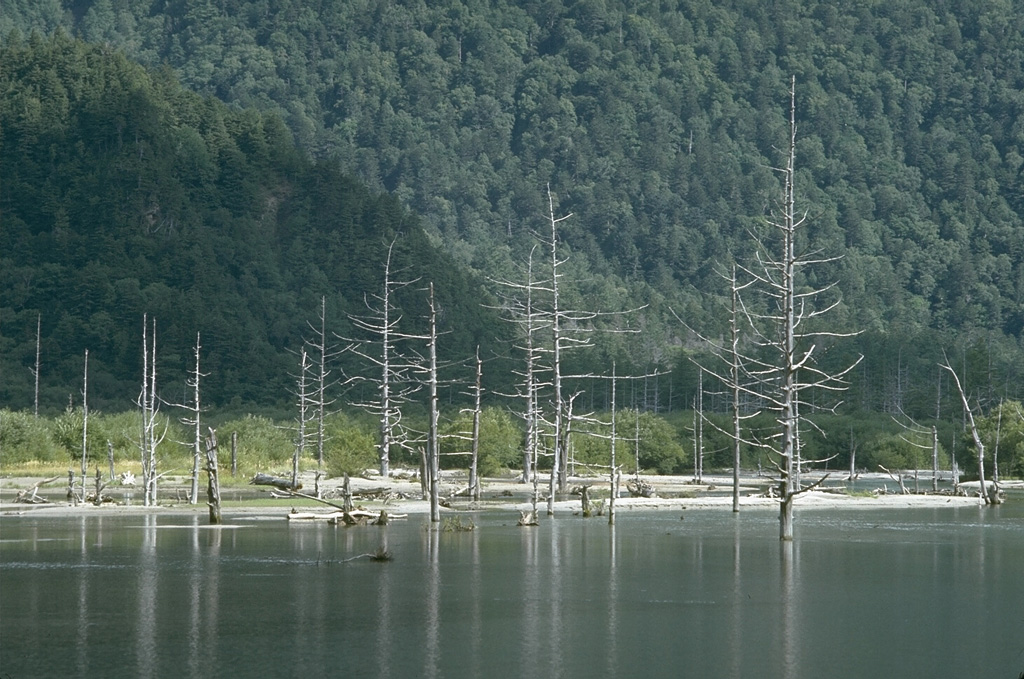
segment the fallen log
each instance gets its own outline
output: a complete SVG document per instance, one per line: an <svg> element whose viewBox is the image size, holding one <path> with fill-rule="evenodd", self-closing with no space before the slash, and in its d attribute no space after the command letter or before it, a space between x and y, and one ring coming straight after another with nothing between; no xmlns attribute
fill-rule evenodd
<svg viewBox="0 0 1024 679"><path fill-rule="evenodd" d="M311 520L321 520L334 521L343 520L346 515L350 517L354 520L365 520L374 519L376 523L385 523L392 519L400 519L407 518L409 514L389 514L385 511L375 512L363 510L324 512L300 511L293 509L285 516L289 520L296 520L300 521Z"/></svg>
<svg viewBox="0 0 1024 679"><path fill-rule="evenodd" d="M250 485L263 485L272 486L282 490L290 491L294 491L302 488L302 484L298 483L293 486L290 479L274 477L263 473L257 473L249 482Z"/></svg>

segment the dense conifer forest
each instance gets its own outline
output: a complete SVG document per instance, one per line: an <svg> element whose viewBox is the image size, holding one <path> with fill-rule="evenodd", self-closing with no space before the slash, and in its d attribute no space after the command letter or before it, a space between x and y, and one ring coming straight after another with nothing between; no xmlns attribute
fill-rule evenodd
<svg viewBox="0 0 1024 679"><path fill-rule="evenodd" d="M383 254L395 235L406 275L435 283L444 313L447 359L466 359L480 343L489 357L508 355L512 331L494 309L494 279L518 276L545 218L549 186L559 214L572 214L560 232L571 269L566 294L588 308L615 311L646 305L631 321L643 334L602 338L578 367L592 371L617 358L622 371L674 370L629 405L687 406L697 386L687 355L700 354L700 344L681 322L709 336L725 334L728 285L721 275L733 261L751 262L765 219L782 192L776 168L787 139L788 78L797 80L797 191L810 223L805 247L841 257L809 272L808 287L836 280L842 301L828 322L861 334L830 347L837 365L863 353L843 409L958 419L957 402L937 367L945 349L975 399L988 410L1004 397L1021 398L1024 361L1024 17L1012 3L896 1L882 2L623 2L299 1L10 0L0 17L0 405L30 407L37 317L42 323L44 406L57 412L79 388L82 350L90 348L96 399L112 408L126 407L137 393L142 313L156 316L168 384L181 386L196 329L208 339L211 403L255 408L288 402L297 349L324 296L336 333L350 334L346 319L381 282ZM424 295L410 285L402 309L414 328L426 316ZM507 391L511 369L495 365L488 380Z"/></svg>

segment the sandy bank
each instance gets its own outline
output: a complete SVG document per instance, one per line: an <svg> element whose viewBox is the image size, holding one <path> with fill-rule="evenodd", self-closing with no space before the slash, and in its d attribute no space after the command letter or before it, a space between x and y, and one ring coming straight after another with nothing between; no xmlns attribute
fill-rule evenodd
<svg viewBox="0 0 1024 679"><path fill-rule="evenodd" d="M158 497L161 505L151 508L141 507L139 490L110 487L106 491L119 502L97 506L67 502L59 481L40 488L40 493L51 501L46 504L21 504L13 501L19 491L31 488L42 479L24 478L0 478L0 516L9 517L31 515L65 516L76 515L190 514L206 512L205 493L201 493L199 505L189 505L184 499L185 479L173 478L161 486ZM963 506L978 505L977 484L965 484L969 496L942 494L901 494L884 475L863 475L854 494L841 492L842 481L827 479L822 486L831 489L809 491L796 498L797 507L833 508L840 509ZM685 476L641 476L657 491L657 498L632 498L623 488L615 503L618 511L677 511L700 508L732 509L731 475L706 475L700 484ZM373 511L386 509L393 513L429 514L429 504L421 499L418 480L402 473L387 480L372 475L351 480L353 493L389 496L356 498L360 507ZM318 506L329 512L330 507L290 498L272 499L270 488L255 486L231 486L224 489L224 516L283 518L296 503L308 510ZM519 512L531 508L532 487L511 478L485 478L479 503L457 495L442 512L449 513L471 510ZM769 479L746 475L741 481L741 510L775 510L779 504L777 500L762 495L771 483ZM592 499L607 501L609 495L607 478L573 477L568 486L589 485ZM556 514L571 514L581 511L579 495L563 495L554 504ZM442 481L443 495L453 495L466 487L464 474L446 473ZM322 493L333 502L340 503L341 479L328 479L321 482ZM546 508L547 480L539 484L541 509ZM1024 492L1024 481L1004 483L1011 492ZM314 476L310 473L303 476L305 492L311 492Z"/></svg>

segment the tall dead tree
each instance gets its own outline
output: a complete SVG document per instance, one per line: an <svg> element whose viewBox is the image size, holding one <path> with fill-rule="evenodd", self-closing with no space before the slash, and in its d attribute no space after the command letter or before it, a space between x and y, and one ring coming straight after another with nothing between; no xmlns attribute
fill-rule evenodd
<svg viewBox="0 0 1024 679"><path fill-rule="evenodd" d="M827 372L817 367L815 360L819 341L852 334L812 329L816 320L840 303L835 300L818 309L816 303L836 285L805 289L797 280L803 269L833 261L838 258L822 258L817 251L797 251L798 234L807 221L807 213L797 214L795 189L796 118L795 77L791 79L789 140L785 166L779 170L783 177L783 203L767 220L778 241L774 253L765 240L758 240L757 265L743 270L755 281L755 287L767 298L767 309L754 313L744 306L744 312L756 337L768 354L768 358L752 360L748 356L746 372L756 379L759 394L775 414L780 426L772 447L778 457L780 520L780 540L793 539L793 502L798 495L816 486L802 487L797 480L799 437L799 405L805 402L800 394L811 389L838 391L847 389L845 377L859 361L837 372Z"/></svg>
<svg viewBox="0 0 1024 679"><path fill-rule="evenodd" d="M201 377L207 376L200 371L200 355L201 349L200 334L197 330L195 344L193 348L194 363L186 380L186 385L192 392L191 403L171 405L185 410L189 413L180 420L192 433L191 441L181 442L188 447L192 454L192 466L190 476L190 484L189 503L194 505L198 503L199 477L202 469L201 462L203 455L203 438L201 426L201 416L202 410L200 394Z"/></svg>
<svg viewBox="0 0 1024 679"><path fill-rule="evenodd" d="M310 379L309 374L311 365L305 347L300 351L300 370L296 378L296 392L298 412L296 426L296 435L292 461L291 487L294 491L300 487L299 483L300 461L304 455L308 436L307 431L307 423L310 418L310 410L314 406L310 398Z"/></svg>
<svg viewBox="0 0 1024 679"><path fill-rule="evenodd" d="M39 382L40 372L41 350L41 312L37 316L37 327L35 351L35 360L34 367L31 371L34 379L34 407L33 412L35 418L38 418L39 406Z"/></svg>
<svg viewBox="0 0 1024 679"><path fill-rule="evenodd" d="M317 467L317 495L319 498L319 479L323 472L326 437L326 422L327 409L334 403L327 395L328 390L338 382L331 378L330 361L345 351L330 343L326 325L326 297L322 295L317 325L307 321L308 325L314 334L313 338L306 340L306 345L312 349L312 360L314 369L311 399L315 410L316 431L315 436Z"/></svg>
<svg viewBox="0 0 1024 679"><path fill-rule="evenodd" d="M480 433L481 435L482 381L482 362L480 358L479 345L476 349L476 372L474 393L473 424L471 448L471 461L469 477L469 493L474 501L480 501L481 485L478 472Z"/></svg>
<svg viewBox="0 0 1024 679"><path fill-rule="evenodd" d="M411 395L419 386L408 379L409 361L397 351L397 342L404 337L398 331L401 315L394 301L395 291L416 281L395 281L392 260L396 239L388 247L384 268L384 280L379 293L370 295L364 300L369 313L364 316L349 316L352 323L360 331L370 336L368 341L352 340L351 351L365 360L377 369L379 377L374 381L376 393L374 397L352 403L378 417L378 451L379 472L385 479L389 474L391 449L395 446L406 445L407 439L402 427L402 406L408 403Z"/></svg>
<svg viewBox="0 0 1024 679"><path fill-rule="evenodd" d="M998 484L987 485L985 477L984 452L984 444L977 428L972 409L957 373L951 366L947 358L944 363L940 364L943 369L949 372L953 379L954 384L959 394L978 457L978 468L980 488L980 503L986 505L1000 504Z"/></svg>
<svg viewBox="0 0 1024 679"><path fill-rule="evenodd" d="M82 498L85 499L85 484L87 472L88 436L88 349L86 349L84 355L83 384L83 422L82 435L81 458L82 494Z"/></svg>
<svg viewBox="0 0 1024 679"><path fill-rule="evenodd" d="M525 365L523 371L515 371L522 379L517 392L508 396L524 400L522 416L525 423L521 483L529 483L532 479L536 490L536 472L540 441L539 393L541 388L550 384L542 381L541 375L550 370L542 362L543 351L537 335L548 327L549 319L536 308L535 298L545 290L534 277L533 266L537 245L531 249L526 266L525 283L495 279L491 279L506 291L499 309L509 322L514 323L519 329L522 344L515 348L523 353Z"/></svg>
<svg viewBox="0 0 1024 679"><path fill-rule="evenodd" d="M437 343L437 307L435 302L433 282L429 286L429 297L430 329L428 341L429 363L428 371L429 389L429 423L427 447L429 472L430 514L431 522L440 522L439 509L439 480L440 472L439 458L440 454L439 435L438 378Z"/></svg>
<svg viewBox="0 0 1024 679"><path fill-rule="evenodd" d="M140 444L144 506L155 506L157 502L157 447L166 434L166 427L162 433L157 433L159 405L159 400L156 393L156 320L152 318L152 331L147 334L149 322L147 315L144 315L142 339L143 349L143 382L138 404L142 412L142 425Z"/></svg>

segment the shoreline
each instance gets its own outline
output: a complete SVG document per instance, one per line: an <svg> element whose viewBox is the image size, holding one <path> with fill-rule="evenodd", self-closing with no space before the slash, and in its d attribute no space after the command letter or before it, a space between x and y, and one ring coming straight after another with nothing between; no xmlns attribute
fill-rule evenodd
<svg viewBox="0 0 1024 679"><path fill-rule="evenodd" d="M208 511L202 490L199 503L194 505L181 500L183 485L180 480L162 483L160 491L164 503L150 508L137 503L74 504L64 499L59 486L49 486L40 494L51 501L43 504L14 503L17 491L29 489L43 479L29 477L0 478L0 517L35 516L134 515L158 514L187 516ZM977 482L961 484L969 495L900 493L887 488L888 475L862 474L857 482L885 490L876 494L864 489L852 495L843 492L840 486L808 491L796 497L796 508L849 509L952 507L981 506ZM704 475L703 484L696 484L691 477L640 475L642 480L654 486L659 496L650 498L630 497L624 491L615 501L616 512L647 511L679 511L717 508L732 511L732 475ZM285 519L295 504L313 513L334 511L329 505L296 497L285 497L272 500L268 487L231 485L222 489L222 515ZM430 514L429 502L420 499L419 481L400 473L396 478L382 479L378 476L351 477L351 487L354 494L386 490L398 499L356 499L356 505L364 510L416 515ZM484 478L482 500L474 502L463 496L454 497L451 507L441 507L442 516L454 516L468 512L523 512L531 509L532 485L523 484L512 478ZM779 499L763 496L763 488L771 484L771 480L748 475L741 479L740 510L766 511L778 508ZM608 479L593 477L571 477L569 486L589 485L596 501L608 501ZM554 502L555 515L580 514L581 497L567 494ZM464 474L446 472L442 479L443 496L453 495L466 486ZM328 479L321 482L322 492L332 498L329 502L340 503L341 479ZM1024 480L1001 483L1018 498L1024 489ZM539 511L546 511L546 479L538 485L542 498L538 503ZM138 495L138 491L116 487L107 492L129 497ZM306 472L302 478L312 488L313 474ZM809 482L817 481L821 475L804 475Z"/></svg>

